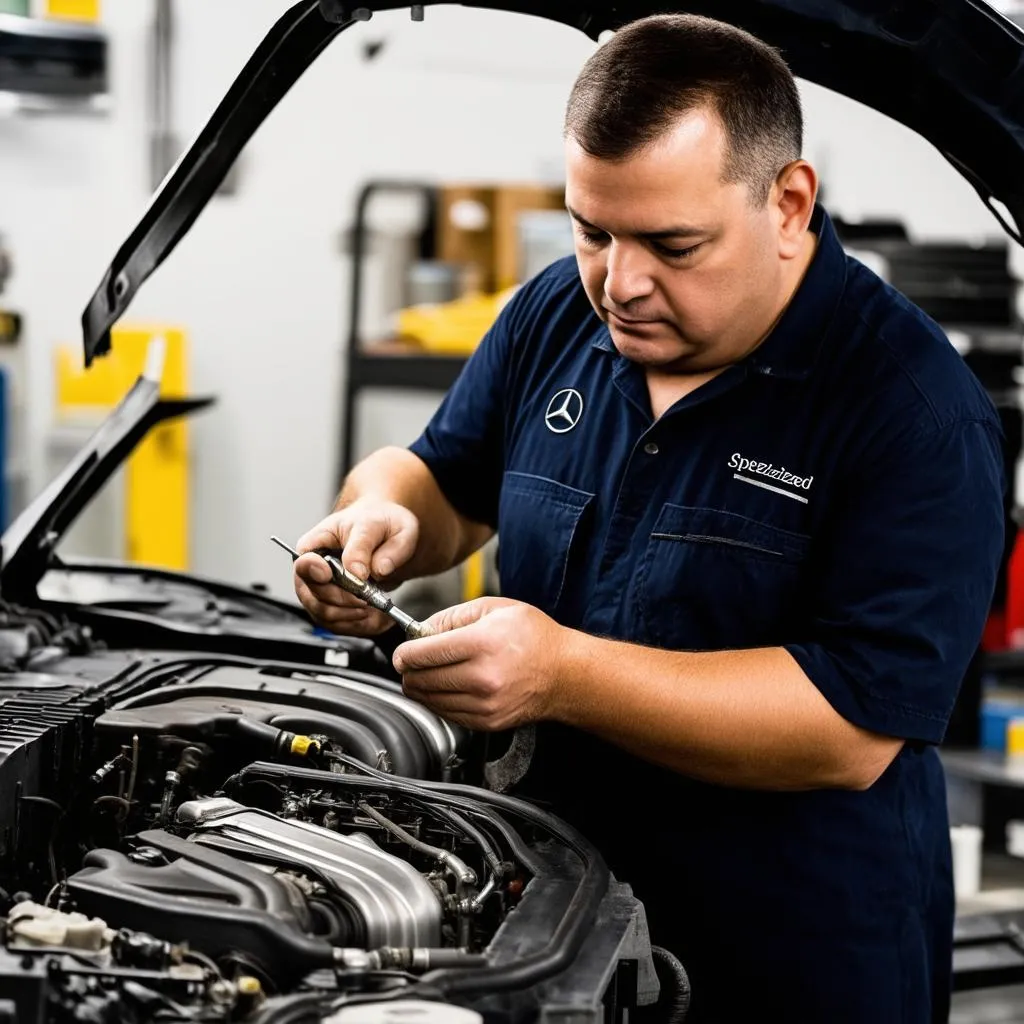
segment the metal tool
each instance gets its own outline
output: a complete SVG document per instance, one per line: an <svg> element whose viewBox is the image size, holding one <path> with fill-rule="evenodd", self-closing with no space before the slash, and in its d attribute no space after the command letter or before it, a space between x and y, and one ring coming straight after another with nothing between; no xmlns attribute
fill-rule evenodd
<svg viewBox="0 0 1024 1024"><path fill-rule="evenodd" d="M334 583L365 601L373 607L386 613L404 629L408 637L415 638L433 635L434 631L428 626L415 620L396 606L382 589L370 581L362 581L348 571L334 554L320 550L312 552L321 556L331 569ZM484 764L484 775L487 788L500 793L509 791L524 777L531 764L536 744L536 728L532 723L517 728L507 751L500 757ZM294 561L300 554L276 536L271 536L273 541L292 555Z"/></svg>
<svg viewBox="0 0 1024 1024"><path fill-rule="evenodd" d="M386 592L370 580L364 581L348 571L334 554L315 551L326 563L331 570L333 583L362 600L372 607L388 615L400 626L409 638L419 638L433 635L433 629L425 624L417 621L395 605ZM275 535L270 539L292 555L293 560L301 557L299 553Z"/></svg>

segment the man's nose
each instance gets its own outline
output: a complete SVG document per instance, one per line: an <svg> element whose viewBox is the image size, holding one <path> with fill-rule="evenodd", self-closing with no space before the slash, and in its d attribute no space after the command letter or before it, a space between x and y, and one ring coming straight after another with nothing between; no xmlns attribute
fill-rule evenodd
<svg viewBox="0 0 1024 1024"><path fill-rule="evenodd" d="M654 283L648 263L648 254L641 248L614 242L609 246L607 257L607 266L604 290L609 301L617 307L627 307L630 302L650 295L654 289Z"/></svg>

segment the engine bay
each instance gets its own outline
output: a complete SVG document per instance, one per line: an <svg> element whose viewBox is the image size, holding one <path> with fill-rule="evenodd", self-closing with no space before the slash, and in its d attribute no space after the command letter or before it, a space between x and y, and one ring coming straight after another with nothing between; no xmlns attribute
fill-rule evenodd
<svg viewBox="0 0 1024 1024"><path fill-rule="evenodd" d="M202 1021L539 1020L571 1010L579 1021L635 1020L642 1007L657 1008L659 986L642 907L584 838L542 809L484 788L484 756L479 739L405 698L394 678L343 668L203 651L115 649L96 639L90 627L44 610L4 605L0 611L0 854L0 1018L21 1022Z"/></svg>

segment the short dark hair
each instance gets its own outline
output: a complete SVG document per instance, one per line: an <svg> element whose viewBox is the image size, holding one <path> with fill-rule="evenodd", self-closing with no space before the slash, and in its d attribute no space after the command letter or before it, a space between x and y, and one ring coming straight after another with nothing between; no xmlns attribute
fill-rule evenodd
<svg viewBox="0 0 1024 1024"><path fill-rule="evenodd" d="M626 25L592 55L577 78L568 103L564 132L589 154L599 159L618 160L632 156L664 135L684 115L696 109L710 108L722 122L727 140L723 181L747 183L754 203L762 206L779 171L801 155L803 124L799 93L791 71L777 50L741 29L706 17L686 14L653 15Z"/></svg>

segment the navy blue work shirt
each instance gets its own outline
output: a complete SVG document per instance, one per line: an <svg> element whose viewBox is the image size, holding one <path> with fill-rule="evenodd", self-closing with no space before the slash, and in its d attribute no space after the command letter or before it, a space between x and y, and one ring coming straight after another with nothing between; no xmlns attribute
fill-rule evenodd
<svg viewBox="0 0 1024 1024"><path fill-rule="evenodd" d="M776 327L754 352L653 419L643 369L621 357L587 300L573 259L559 261L522 288L498 320L412 450L425 461L456 510L498 528L502 592L588 633L676 650L784 647L839 714L862 728L908 741L879 781L865 791L759 792L706 784L657 767L575 730L545 724L523 793L545 800L598 844L613 869L645 902L655 941L676 951L692 975L694 1020L887 1023L945 1020L949 1002L953 897L944 779L936 750L989 607L1003 538L999 421L985 393L935 323L843 250L821 208L811 225L820 242L804 281Z"/></svg>

